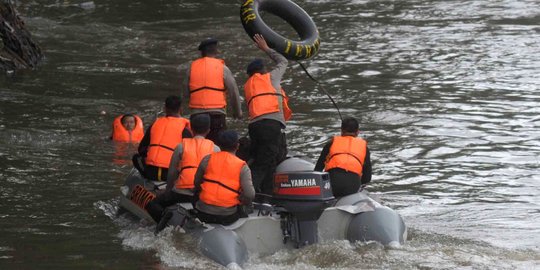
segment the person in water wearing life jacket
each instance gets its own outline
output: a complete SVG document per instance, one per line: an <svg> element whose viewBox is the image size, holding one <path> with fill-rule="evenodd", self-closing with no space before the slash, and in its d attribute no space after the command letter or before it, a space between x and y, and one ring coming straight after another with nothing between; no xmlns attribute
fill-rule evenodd
<svg viewBox="0 0 540 270"><path fill-rule="evenodd" d="M247 67L247 74L250 76L244 86L245 98L249 112L249 121L248 130L251 143L250 155L253 160L250 166L253 176L254 185L257 191L268 194L272 194L273 184L273 175L276 168L279 163L286 158L287 150L284 129L286 125L286 121L291 117L292 113L288 106L288 99L281 86L281 81L287 67L288 62L286 58L268 46L262 35L256 34L254 37L257 47L268 55L277 65L268 73L264 63L261 59L254 59Z"/></svg>
<svg viewBox="0 0 540 270"><path fill-rule="evenodd" d="M112 127L112 134L110 138L111 140L119 142L138 143L141 141L144 135L143 123L141 117L131 114L125 114L119 116L114 119Z"/></svg>
<svg viewBox="0 0 540 270"><path fill-rule="evenodd" d="M212 153L220 151L220 148L211 141L205 138L210 129L210 117L205 114L201 114L194 117L191 122L191 127L194 137L192 138L183 138L181 143L175 148L169 167L167 178L167 186L165 192L159 195L153 200L146 205L146 209L151 216L157 223L156 232L160 231L166 226L168 221L172 216L172 212L164 212L165 208L174 204L184 202L189 202L194 203L193 191L194 187L194 177L197 169L202 158Z"/></svg>
<svg viewBox="0 0 540 270"><path fill-rule="evenodd" d="M238 134L234 131L228 130L220 133L218 137L218 143L221 148L221 152L211 154L203 158L195 174L195 195L197 199L195 206L199 220L208 223L216 223L226 225L232 224L240 218L247 216L241 207L242 205L249 206L255 196L255 192L251 178L251 172L245 161L238 158L235 154L239 146L238 139Z"/></svg>
<svg viewBox="0 0 540 270"><path fill-rule="evenodd" d="M354 118L351 117L343 119L341 126L341 136L335 136L324 146L319 157L314 170L317 171L325 171L329 172L332 190L335 197L340 197L352 194L358 192L361 186L370 182L372 175L372 168L370 158L370 152L365 140L357 137L359 133L359 122Z"/></svg>
<svg viewBox="0 0 540 270"><path fill-rule="evenodd" d="M138 148L138 154L133 156L133 161L134 165L147 179L157 181L165 181L166 179L171 158L175 147L181 142L183 138L191 138L190 124L189 120L181 117L181 99L177 96L170 96L166 98L164 110L166 115L157 119L146 131L142 140Z"/></svg>
<svg viewBox="0 0 540 270"><path fill-rule="evenodd" d="M209 38L202 41L198 47L201 57L193 61L188 68L183 87L184 99L189 100L190 118L199 114L208 114L211 118L211 128L207 138L215 142L219 132L226 129L226 117L227 95L232 109L234 118L240 119L242 116L238 87L232 72L225 64L224 60L217 58L218 52L218 40L213 38Z"/></svg>

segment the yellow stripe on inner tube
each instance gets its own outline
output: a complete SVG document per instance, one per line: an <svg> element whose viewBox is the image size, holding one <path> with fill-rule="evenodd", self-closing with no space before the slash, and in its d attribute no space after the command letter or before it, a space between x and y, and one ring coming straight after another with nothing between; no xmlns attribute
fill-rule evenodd
<svg viewBox="0 0 540 270"><path fill-rule="evenodd" d="M269 46L290 60L299 60L308 59L314 56L318 53L320 45L319 32L315 24L309 15L302 8L292 1L288 0L244 0L240 7L240 18L245 30L252 40L254 34L261 34L265 39ZM258 13L262 11L267 12L281 18L287 22L298 32L302 40L292 40L282 36L265 23L263 19Z"/></svg>
<svg viewBox="0 0 540 270"><path fill-rule="evenodd" d="M290 51L290 49L292 45L291 41L287 40L285 40L287 44L286 46L285 53L287 53L287 55Z"/></svg>

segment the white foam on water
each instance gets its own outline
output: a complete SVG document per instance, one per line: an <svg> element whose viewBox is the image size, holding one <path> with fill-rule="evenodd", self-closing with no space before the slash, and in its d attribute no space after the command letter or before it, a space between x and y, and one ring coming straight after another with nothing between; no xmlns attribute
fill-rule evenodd
<svg viewBox="0 0 540 270"><path fill-rule="evenodd" d="M121 239L123 246L129 249L151 251L155 252L155 256L165 265L172 267L177 267L187 269L219 269L221 266L198 253L197 242L178 230L171 227L167 227L157 235L154 234L155 225L145 221L138 220L128 215L117 215L118 200L111 200L109 201L99 201L95 203L96 208L100 209L107 216L120 228L120 232L116 235Z"/></svg>
<svg viewBox="0 0 540 270"><path fill-rule="evenodd" d="M305 247L301 249L286 249L267 256L251 253L247 262L240 269L238 265L230 265L229 269L275 270L280 269L287 270L322 269L356 269L360 266L369 269L390 269L394 268L413 269L421 268L442 269L531 269L540 264L540 254L532 250L513 250L493 246L488 243L468 239L458 238L447 235L428 232L410 228L407 242L403 244L393 243L386 246L376 242L361 242L351 243L346 240L336 240ZM122 215L116 216L117 199L106 202L98 202L94 204L113 220L121 229L117 236L122 240L122 245L129 249L153 251L155 255L164 266L185 269L220 269L224 267L201 254L198 250L198 240L169 226L158 235L154 235L154 226Z"/></svg>

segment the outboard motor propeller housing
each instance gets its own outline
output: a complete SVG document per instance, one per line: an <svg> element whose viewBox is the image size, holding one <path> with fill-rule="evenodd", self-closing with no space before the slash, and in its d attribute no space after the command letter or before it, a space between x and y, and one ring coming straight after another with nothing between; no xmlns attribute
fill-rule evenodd
<svg viewBox="0 0 540 270"><path fill-rule="evenodd" d="M325 209L331 206L336 202L332 192L329 176L327 172L301 171L280 171L279 168L274 176L273 191L273 202L277 208L284 208L281 213L282 221L282 228L284 236L284 241L290 240L296 243L296 247L300 247L318 242L318 228L317 221ZM295 163L295 157L284 162L291 162Z"/></svg>

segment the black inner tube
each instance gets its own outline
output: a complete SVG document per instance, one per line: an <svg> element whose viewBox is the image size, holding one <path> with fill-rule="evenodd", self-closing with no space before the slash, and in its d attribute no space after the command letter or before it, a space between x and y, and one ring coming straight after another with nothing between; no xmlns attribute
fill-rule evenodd
<svg viewBox="0 0 540 270"><path fill-rule="evenodd" d="M311 20L299 20L298 13L304 10L292 9L288 9L283 6L277 5L269 1L261 2L261 6L259 8L260 11L264 11L275 15L286 21L288 23L295 29L301 40L308 39L312 36L317 34L316 29L314 24L310 23ZM299 8L301 7L295 6ZM265 25L266 23L263 21Z"/></svg>
<svg viewBox="0 0 540 270"><path fill-rule="evenodd" d="M316 25L308 14L300 7L291 1L287 0L245 0L241 6L240 13L242 23L245 30L252 39L255 34L261 34L265 39L270 47L276 50L290 60L299 60L308 59L317 54L320 45L319 34ZM294 28L300 38L299 41L288 39L277 33L263 21L261 16L260 11L268 12L284 20Z"/></svg>

